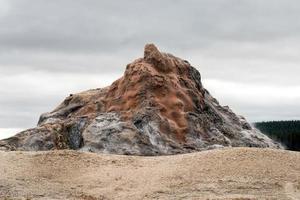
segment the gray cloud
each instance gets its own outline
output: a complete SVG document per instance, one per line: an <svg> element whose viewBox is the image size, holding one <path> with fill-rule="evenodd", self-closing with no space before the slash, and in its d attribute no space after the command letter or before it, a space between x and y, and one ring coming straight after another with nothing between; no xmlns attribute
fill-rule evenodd
<svg viewBox="0 0 300 200"><path fill-rule="evenodd" d="M183 48L187 49L204 47L220 41L249 41L253 42L270 41L294 36L298 37L300 29L300 24L290 22L297 20L300 3L296 1L261 1L257 0L239 1L234 0L224 1L217 1L205 0L200 2L196 0L185 1L181 0L151 1L127 0L121 1L99 1L91 0L87 2L82 0L72 1L65 0L59 1L22 1L10 0L11 8L9 13L1 19L2 30L0 34L1 47L5 49L27 49L62 51L71 51L89 52L93 51L102 52L117 51L121 49L129 49L129 47L138 47L146 41L153 40L171 48Z"/></svg>
<svg viewBox="0 0 300 200"><path fill-rule="evenodd" d="M170 52L189 61L201 71L206 87L220 99L221 103L230 105L239 113L246 115L251 121L298 118L300 114L298 103L300 63L300 31L299 14L300 2L296 0L201 0L155 0L151 1L139 0L107 1L109 0L50 0L1 0L0 7L0 128L27 128L35 125L40 113L51 110L68 94L91 88L108 85L116 78L122 75L126 65L134 59L142 56L143 45L148 42L154 42L164 51ZM269 92L262 90L263 85L279 96L272 96ZM240 98L243 94L246 98Z"/></svg>

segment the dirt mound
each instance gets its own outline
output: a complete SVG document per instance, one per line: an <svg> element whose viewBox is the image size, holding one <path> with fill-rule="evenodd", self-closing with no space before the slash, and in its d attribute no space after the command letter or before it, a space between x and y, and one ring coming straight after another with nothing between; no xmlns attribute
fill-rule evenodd
<svg viewBox="0 0 300 200"><path fill-rule="evenodd" d="M293 200L300 199L300 153L281 150L246 148L228 148L220 150L213 150L195 153L170 156L146 157L97 154L74 151L23 152L0 152L0 199L84 199L88 200L101 199L230 199L282 199Z"/></svg>
<svg viewBox="0 0 300 200"><path fill-rule="evenodd" d="M217 100L212 97L202 84L200 73L187 61L166 53L161 52L152 44L147 44L144 50L144 57L138 59L127 65L124 75L110 86L105 88L91 90L69 96L53 111L42 115L36 128L24 131L11 138L0 141L0 149L9 150L41 150L64 149L77 149L82 151L101 152L119 154L148 155L158 155L184 153L216 148L227 146L231 147L263 147L280 148L280 146L254 128L242 117L235 114L227 107L220 106Z"/></svg>

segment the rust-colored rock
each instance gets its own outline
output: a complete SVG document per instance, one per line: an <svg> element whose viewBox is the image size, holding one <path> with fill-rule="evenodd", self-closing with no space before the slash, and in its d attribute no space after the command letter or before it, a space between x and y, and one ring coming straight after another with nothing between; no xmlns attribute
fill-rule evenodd
<svg viewBox="0 0 300 200"><path fill-rule="evenodd" d="M236 115L227 107L222 107L202 86L200 73L186 61L169 54L160 52L154 44L146 44L143 58L138 59L127 65L124 75L110 86L102 89L91 90L69 96L52 112L43 114L40 118L37 128L22 132L11 138L0 141L0 148L12 150L44 150L69 148L95 152L103 152L121 154L150 155L157 155L183 153L227 146L247 146L280 148L280 146L248 124L245 119Z"/></svg>

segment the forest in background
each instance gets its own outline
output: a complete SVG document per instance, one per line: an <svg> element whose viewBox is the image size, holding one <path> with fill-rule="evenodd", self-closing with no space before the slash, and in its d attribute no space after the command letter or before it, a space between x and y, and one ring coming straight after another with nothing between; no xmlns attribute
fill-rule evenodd
<svg viewBox="0 0 300 200"><path fill-rule="evenodd" d="M300 121L296 120L293 120L289 121L277 121L259 122L255 123L255 127L265 134L272 138L273 139L281 143L285 146L287 150L300 151Z"/></svg>

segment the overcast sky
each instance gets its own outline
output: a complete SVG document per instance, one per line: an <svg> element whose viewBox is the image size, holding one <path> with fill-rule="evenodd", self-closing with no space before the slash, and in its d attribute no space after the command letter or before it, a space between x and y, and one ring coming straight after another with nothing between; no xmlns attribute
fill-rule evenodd
<svg viewBox="0 0 300 200"><path fill-rule="evenodd" d="M0 0L0 138L19 129L34 127L41 113L53 110L68 94L93 88L106 86L123 74L126 64L143 55L144 43L155 43L161 50L185 59L198 69L202 75L204 86L224 105L228 105L237 113L245 116L250 121L300 119L300 11L300 0L145 0L36 0Z"/></svg>

